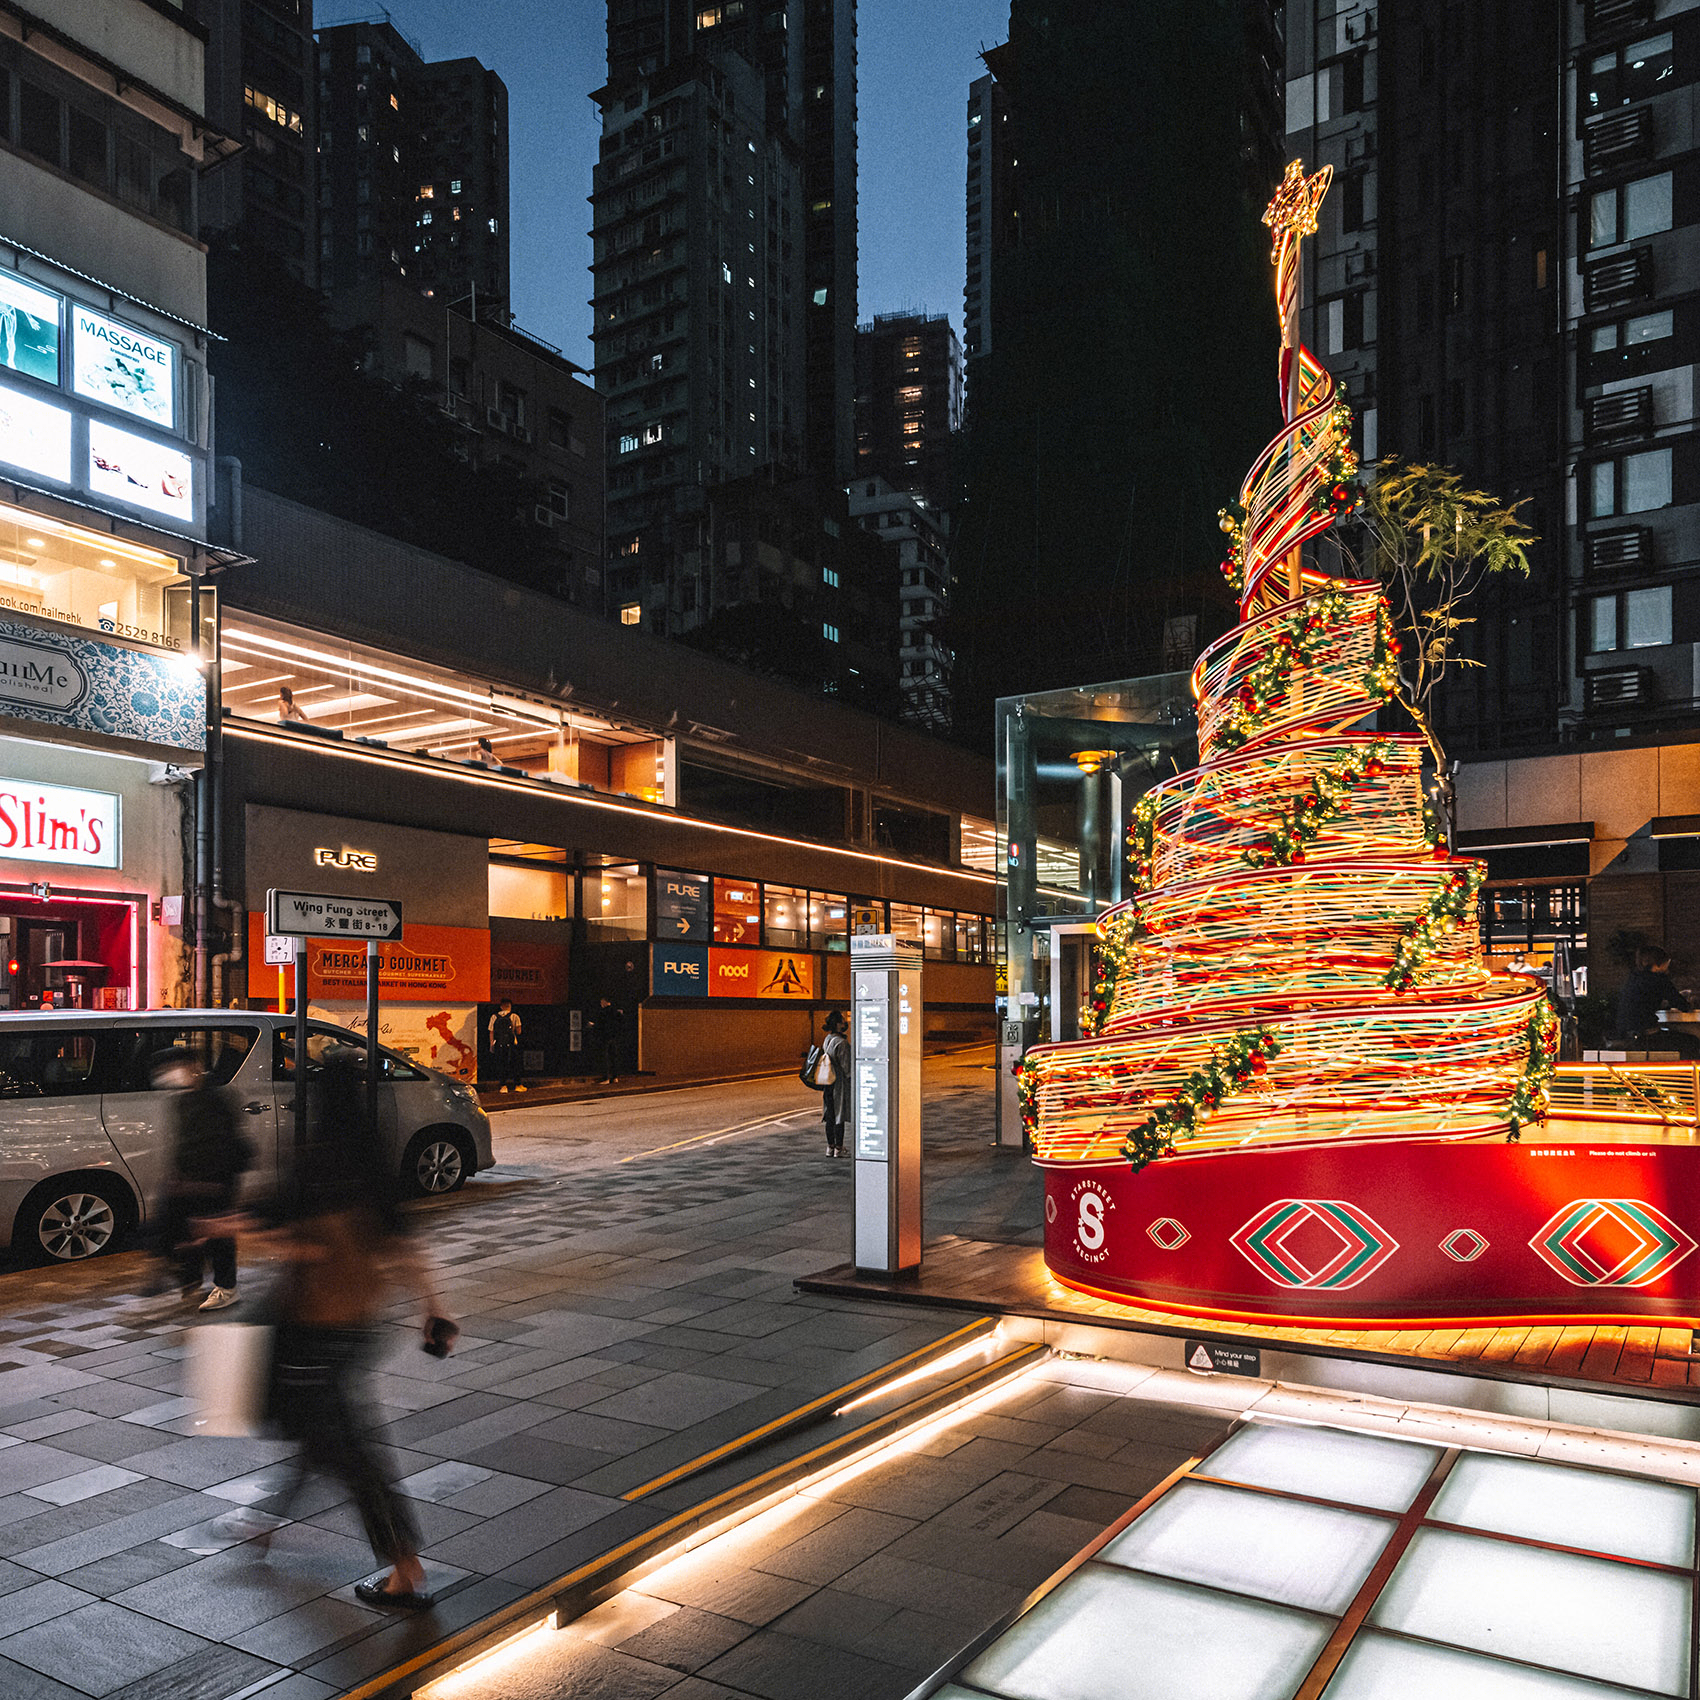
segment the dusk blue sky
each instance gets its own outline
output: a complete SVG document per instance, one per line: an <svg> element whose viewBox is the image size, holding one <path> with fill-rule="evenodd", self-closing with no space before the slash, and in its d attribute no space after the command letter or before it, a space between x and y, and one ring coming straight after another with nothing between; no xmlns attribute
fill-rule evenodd
<svg viewBox="0 0 1700 1700"><path fill-rule="evenodd" d="M918 306L949 314L960 335L964 258L965 121L967 85L981 70L977 52L1006 34L1009 0L862 0L859 9L859 316ZM509 89L514 310L521 325L589 366L589 188L598 139L597 113L587 96L605 80L605 7L600 0L391 0L390 17L429 60L473 55L498 72ZM321 25L373 14L374 8L323 0L315 11Z"/></svg>

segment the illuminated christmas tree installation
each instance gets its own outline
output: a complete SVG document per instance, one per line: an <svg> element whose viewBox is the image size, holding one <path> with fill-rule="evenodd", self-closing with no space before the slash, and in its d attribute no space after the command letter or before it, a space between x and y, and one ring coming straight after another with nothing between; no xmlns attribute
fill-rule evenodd
<svg viewBox="0 0 1700 1700"><path fill-rule="evenodd" d="M1377 732L1375 714L1396 697L1398 644L1386 603L1375 582L1334 579L1306 561L1301 551L1357 503L1350 412L1329 375L1298 338L1299 244L1314 231L1331 168L1307 177L1295 161L1267 212L1282 333L1280 369L1284 427L1255 462L1242 487L1239 515L1223 515L1231 546L1224 568L1239 590L1241 623L1203 653L1193 671L1201 766L1156 786L1136 807L1129 855L1137 894L1099 919L1101 971L1084 1021L1091 1038L1034 1048L1021 1068L1022 1097L1041 1162L1100 1162L1119 1153L1138 1167L1174 1151L1387 1138L1471 1138L1512 1132L1541 1114L1556 1030L1545 996L1526 980L1490 977L1476 926L1481 865L1452 855L1422 786L1423 740L1413 732Z"/></svg>

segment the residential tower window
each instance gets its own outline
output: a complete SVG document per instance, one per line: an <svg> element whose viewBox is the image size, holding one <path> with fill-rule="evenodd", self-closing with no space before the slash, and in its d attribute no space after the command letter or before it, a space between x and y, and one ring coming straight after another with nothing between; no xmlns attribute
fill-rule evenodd
<svg viewBox="0 0 1700 1700"><path fill-rule="evenodd" d="M1593 116L1633 102L1674 85L1675 75L1672 33L1662 32L1608 53L1596 55L1589 60L1583 86L1582 115Z"/></svg>
<svg viewBox="0 0 1700 1700"><path fill-rule="evenodd" d="M1673 224L1672 173L1668 171L1617 187L1596 192L1589 197L1589 211L1587 245L1591 248L1607 246L1670 230Z"/></svg>
<svg viewBox="0 0 1700 1700"><path fill-rule="evenodd" d="M1672 595L1670 586L1665 585L1594 597L1589 602L1587 622L1588 647L1591 654L1609 653L1617 650L1664 646L1672 643Z"/></svg>
<svg viewBox="0 0 1700 1700"><path fill-rule="evenodd" d="M1589 517L1596 518L1650 511L1671 505L1672 496L1672 453L1669 447L1624 455L1618 459L1596 462L1589 471Z"/></svg>

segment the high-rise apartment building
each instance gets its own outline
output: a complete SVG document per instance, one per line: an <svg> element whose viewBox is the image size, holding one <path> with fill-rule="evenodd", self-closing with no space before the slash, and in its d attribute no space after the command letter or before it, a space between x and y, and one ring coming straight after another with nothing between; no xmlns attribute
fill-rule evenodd
<svg viewBox="0 0 1700 1700"><path fill-rule="evenodd" d="M1276 338L1259 217L1281 172L1281 138L1272 117L1279 70L1274 0L1012 0L1008 40L983 54L989 76L974 83L967 115L968 241L964 304L971 371L961 516L954 540L960 583L955 613L958 725L988 724L997 695L1160 670L1185 632L1206 643L1235 618L1219 573L1217 515L1276 422L1266 373Z"/></svg>
<svg viewBox="0 0 1700 1700"><path fill-rule="evenodd" d="M952 680L954 657L947 637L951 590L948 518L917 491L895 488L885 477L877 475L854 480L849 489L850 513L860 527L878 541L896 568L899 594L898 623L899 688L902 720L925 730L947 734L953 725Z"/></svg>
<svg viewBox="0 0 1700 1700"><path fill-rule="evenodd" d="M1563 539L1566 527L1559 418L1563 385L1560 270L1563 216L1554 194L1559 159L1556 99L1561 46L1559 9L1492 0L1464 9L1415 0L1343 5L1307 0L1286 9L1288 151L1312 169L1331 164L1335 173L1305 277L1304 335L1339 378L1358 415L1362 457L1444 464L1521 510L1537 537L1528 580L1489 582L1477 593L1460 645L1474 665L1455 672L1438 705L1442 738L1455 751L1549 742L1555 737L1563 674Z"/></svg>
<svg viewBox="0 0 1700 1700"><path fill-rule="evenodd" d="M1643 737L1700 724L1700 438L1696 432L1695 380L1700 366L1700 201L1696 201L1695 85L1700 73L1700 7L1691 0L1592 0L1565 6L1562 184L1574 214L1573 238L1559 282L1567 348L1563 440L1576 523L1567 533L1564 572L1573 614L1568 634L1575 651L1561 720L1570 735L1585 741Z"/></svg>
<svg viewBox="0 0 1700 1700"><path fill-rule="evenodd" d="M509 300L507 93L501 79L472 58L428 63L388 19L331 26L318 32L319 263L321 287L331 294L383 276L400 277L423 292L455 301L477 297L480 317L506 312Z"/></svg>
<svg viewBox="0 0 1700 1700"><path fill-rule="evenodd" d="M966 258L963 347L969 384L977 361L992 349L994 246L1009 246L1011 152L1008 147L1008 114L1006 94L995 76L989 73L970 83L967 112Z"/></svg>
<svg viewBox="0 0 1700 1700"><path fill-rule="evenodd" d="M738 56L757 69L760 81L759 112L770 134L789 141L798 163L804 217L798 244L783 265L799 268L805 301L806 394L802 441L807 467L828 481L842 483L853 472L855 446L849 400L854 388L857 230L856 0L608 0L608 87L617 91L693 56Z"/></svg>
<svg viewBox="0 0 1700 1700"><path fill-rule="evenodd" d="M856 478L882 477L895 489L922 493L936 512L950 508L950 471L954 434L961 426L963 377L960 343L947 315L881 314L859 328L857 339L855 418L857 442Z"/></svg>
<svg viewBox="0 0 1700 1700"><path fill-rule="evenodd" d="M642 79L601 90L604 131L593 191L596 377L607 407L609 608L642 604L644 623L669 634L694 629L726 601L728 579L716 573L704 490L764 469L798 466L804 421L802 277L790 260L800 249L802 211L798 162L788 139L768 132L760 73L739 55L681 58Z"/></svg>
<svg viewBox="0 0 1700 1700"><path fill-rule="evenodd" d="M721 5L682 5L673 0L609 0L609 83L596 94L604 126L593 191L596 381L607 405L607 614L755 659L783 632L791 671L831 689L865 695L871 678L895 674L895 578L883 553L848 537L843 487L854 459L855 218L853 0L733 0ZM874 581L889 575L894 593L882 612Z"/></svg>
<svg viewBox="0 0 1700 1700"><path fill-rule="evenodd" d="M210 122L247 145L208 171L199 191L203 235L233 230L276 256L294 277L312 286L317 281L318 241L316 150L317 141L312 0L188 0L187 11L205 29L206 105Z"/></svg>

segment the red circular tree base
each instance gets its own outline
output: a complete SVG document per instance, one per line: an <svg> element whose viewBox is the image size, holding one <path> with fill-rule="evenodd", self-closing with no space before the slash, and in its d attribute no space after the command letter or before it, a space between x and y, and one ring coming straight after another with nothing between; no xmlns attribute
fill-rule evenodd
<svg viewBox="0 0 1700 1700"><path fill-rule="evenodd" d="M1045 1259L1052 1274L1072 1287L1189 1314L1361 1326L1527 1321L1700 1320L1700 1149L1656 1143L1554 1142L1549 1133L1537 1142L1445 1144L1385 1141L1343 1146L1243 1151L1161 1160L1136 1173L1125 1165L1047 1165Z"/></svg>

